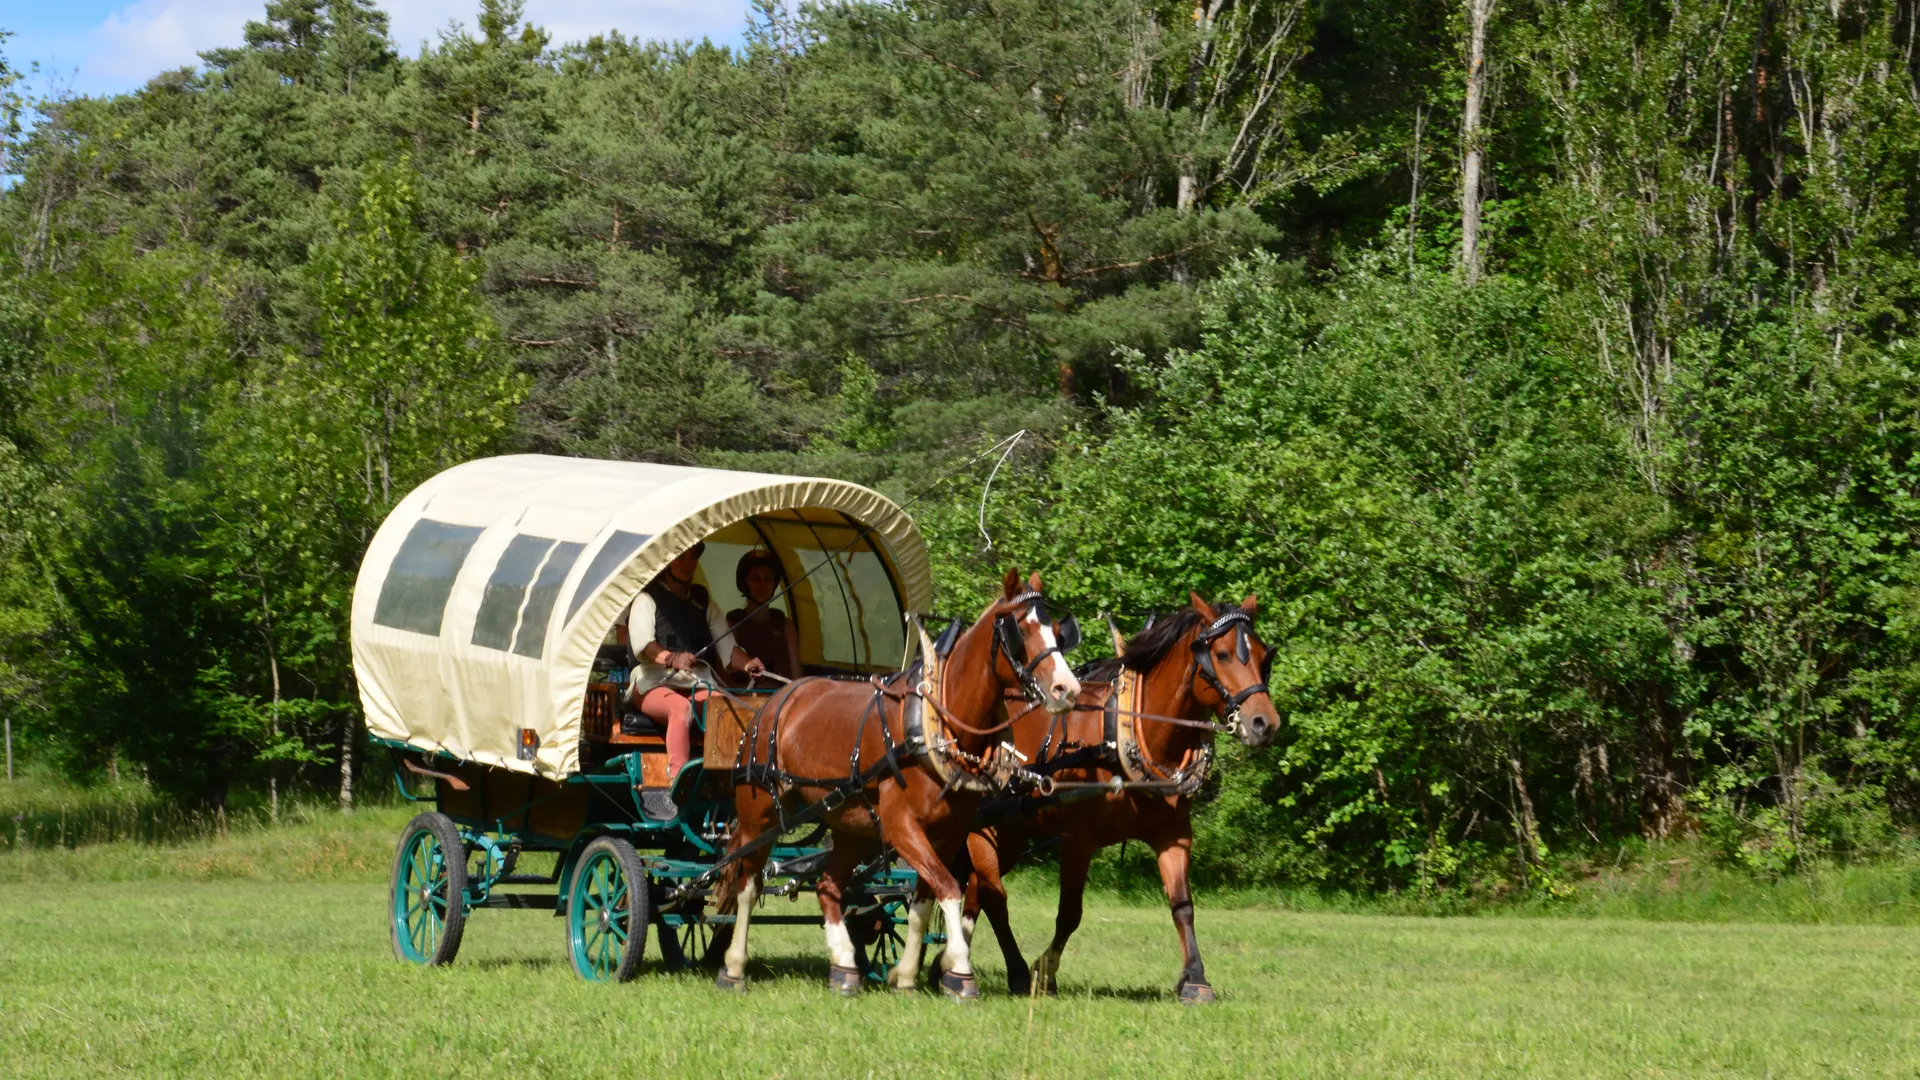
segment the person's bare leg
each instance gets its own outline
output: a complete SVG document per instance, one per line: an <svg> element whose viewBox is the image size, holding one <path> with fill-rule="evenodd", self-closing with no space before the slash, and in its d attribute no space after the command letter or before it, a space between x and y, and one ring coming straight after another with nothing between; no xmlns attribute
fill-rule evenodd
<svg viewBox="0 0 1920 1080"><path fill-rule="evenodd" d="M642 714L665 726L666 732L669 783L690 758L692 704L685 695L667 686L657 686L648 691L639 704Z"/></svg>

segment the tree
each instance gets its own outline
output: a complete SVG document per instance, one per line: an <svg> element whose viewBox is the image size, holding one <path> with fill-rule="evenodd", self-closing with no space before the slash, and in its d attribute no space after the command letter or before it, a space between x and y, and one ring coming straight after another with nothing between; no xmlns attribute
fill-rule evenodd
<svg viewBox="0 0 1920 1080"><path fill-rule="evenodd" d="M276 717L282 707L277 659L297 651L326 661L312 710L339 712L340 799L351 806L353 757L359 724L342 698L352 683L344 652L347 596L362 550L397 499L436 472L482 453L503 438L524 389L499 347L497 332L474 291L477 276L459 257L421 233L416 179L406 161L368 166L334 208L332 234L314 247L302 278L311 312L311 353L288 351L260 375L259 405L250 410L229 451L245 479L225 548L231 567L253 578L247 605L273 665Z"/></svg>

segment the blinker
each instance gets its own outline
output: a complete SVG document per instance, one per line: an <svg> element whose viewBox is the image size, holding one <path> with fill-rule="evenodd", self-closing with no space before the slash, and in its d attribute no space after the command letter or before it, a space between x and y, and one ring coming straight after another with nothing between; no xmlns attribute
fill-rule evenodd
<svg viewBox="0 0 1920 1080"><path fill-rule="evenodd" d="M1058 623L1059 647L1062 652L1070 652L1077 648L1082 642L1082 632L1076 616L1068 614Z"/></svg>

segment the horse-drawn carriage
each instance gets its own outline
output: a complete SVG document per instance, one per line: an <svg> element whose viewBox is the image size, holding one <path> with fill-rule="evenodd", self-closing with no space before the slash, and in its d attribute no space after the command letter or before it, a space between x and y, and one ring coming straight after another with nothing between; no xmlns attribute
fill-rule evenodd
<svg viewBox="0 0 1920 1080"><path fill-rule="evenodd" d="M1116 647L1125 655L1083 685L1064 659L1080 638L1074 619L1049 612L1039 576L1005 575L998 595L970 625L955 621L936 639L918 619L932 598L927 555L910 519L888 499L849 482L524 455L471 462L429 480L397 506L370 545L353 597L354 660L371 735L391 749L402 793L437 804L407 825L394 859L391 895L392 944L403 960L438 965L454 959L468 913L479 907L539 908L562 917L573 967L588 980L627 980L637 971L650 926L670 967L700 962L728 937L717 985L743 989L751 923L816 921L815 916L753 915L764 896L816 893L830 955L829 984L845 995L878 978L912 989L938 913L949 928L940 987L957 998L979 995L970 963L968 875L1008 958L1009 987L1049 989L1077 915L1087 861L1097 848L1136 836L1154 848L1183 948L1180 1000L1209 1001L1186 884L1191 797L1205 776L1214 733L1229 730L1252 746L1267 742L1279 722L1264 683L1269 654L1252 630L1254 603L1192 604ZM667 739L625 708L626 645L607 646L612 626L654 577L697 544L705 589L732 601L724 568L749 552L771 552L786 586L779 594L807 676L770 692L710 679L694 761L669 778ZM1011 938L999 876L1034 839L1059 835L1064 893L1053 942L1030 975ZM993 826L988 799L1017 807ZM529 854L553 862L544 872L520 865Z"/></svg>
<svg viewBox="0 0 1920 1080"><path fill-rule="evenodd" d="M565 922L567 952L578 974L592 980L625 980L636 972L651 925L669 966L697 963L734 916L707 910L706 894L729 844L733 823L732 766L763 690L737 686L709 698L695 736L695 761L681 771L668 814L642 797L668 785L664 734L629 711L621 680L630 661L626 646L607 647L614 621L671 558L704 540L701 573L717 601L734 600L732 566L746 551L771 551L787 585L779 602L797 632L806 673L854 678L900 669L910 645L906 613L927 608L931 591L926 551L909 517L890 500L858 485L831 480L527 455L473 461L441 473L404 498L373 538L359 575L352 610L353 656L371 736L392 751L396 780L406 798L435 804L405 827L395 855L390 902L393 947L408 962L443 965L455 958L468 914L483 907L551 910ZM863 864L848 909L864 968L877 973L898 957L896 932L916 878L884 852ZM810 891L827 856L816 814L772 842L764 874L766 894ZM756 922L818 922L817 916L761 916Z"/></svg>

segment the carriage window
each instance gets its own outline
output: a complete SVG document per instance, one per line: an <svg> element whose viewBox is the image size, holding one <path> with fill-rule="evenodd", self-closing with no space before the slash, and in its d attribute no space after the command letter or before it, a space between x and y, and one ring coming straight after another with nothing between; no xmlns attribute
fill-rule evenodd
<svg viewBox="0 0 1920 1080"><path fill-rule="evenodd" d="M608 538L589 564L570 600L565 620L570 622L583 604L616 569L624 564L651 536L615 530Z"/></svg>
<svg viewBox="0 0 1920 1080"><path fill-rule="evenodd" d="M538 658L543 654L548 625L560 586L584 549L583 543L562 542L555 545L540 569L528 594L515 640L513 651L519 655Z"/></svg>
<svg viewBox="0 0 1920 1080"><path fill-rule="evenodd" d="M393 559L377 601L373 620L375 624L438 637L444 611L456 577L467 556L484 529L423 519L416 522Z"/></svg>
<svg viewBox="0 0 1920 1080"><path fill-rule="evenodd" d="M555 541L551 539L526 535L516 535L502 554L485 588L471 639L473 644L504 651L511 643L527 589Z"/></svg>
<svg viewBox="0 0 1920 1080"><path fill-rule="evenodd" d="M891 667L899 662L904 648L905 628L890 577L878 554L868 550L830 551L808 547L797 547L793 550L810 582L820 623L822 660L826 663L862 667Z"/></svg>

